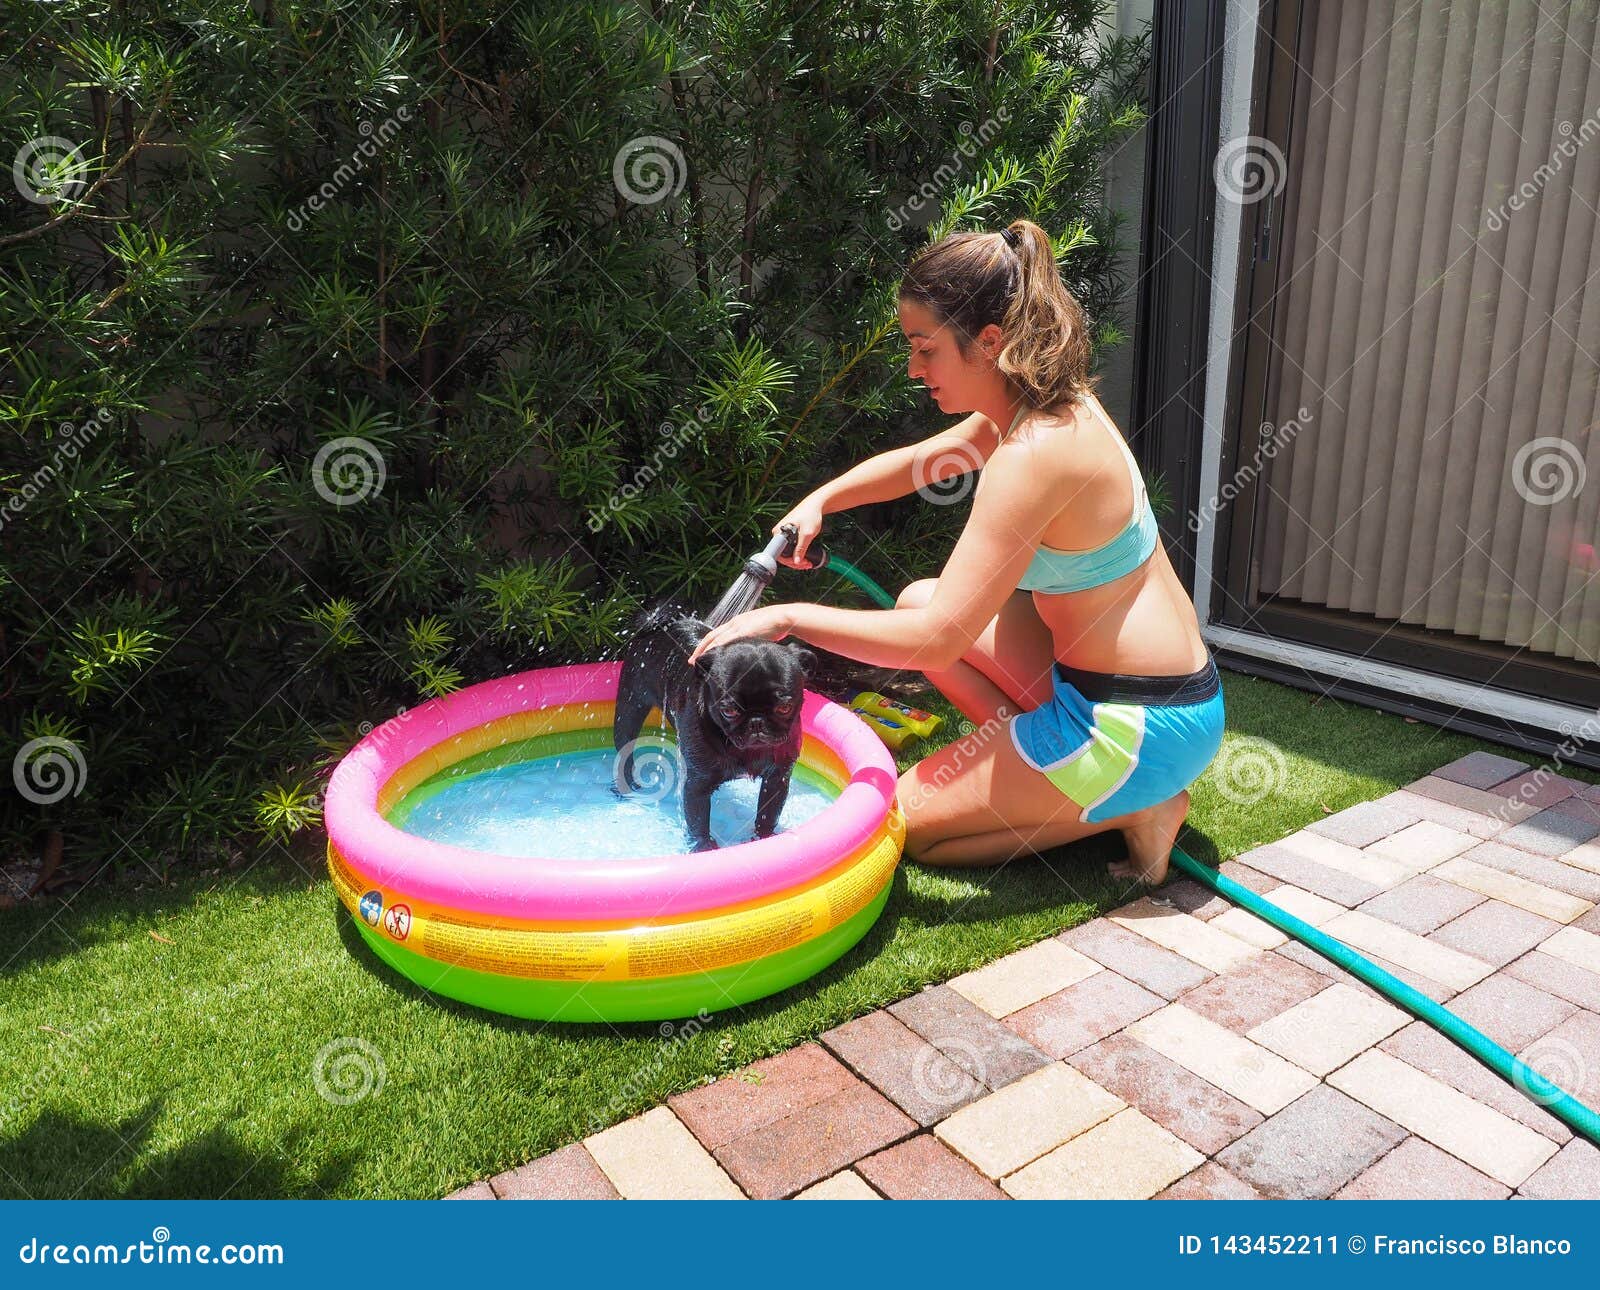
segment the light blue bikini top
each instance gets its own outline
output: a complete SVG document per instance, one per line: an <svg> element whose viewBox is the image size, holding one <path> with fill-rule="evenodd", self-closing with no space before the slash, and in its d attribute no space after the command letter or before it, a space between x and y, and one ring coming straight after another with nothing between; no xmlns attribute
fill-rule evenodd
<svg viewBox="0 0 1600 1290"><path fill-rule="evenodd" d="M1107 419L1106 424L1127 462L1133 487L1134 516L1116 536L1096 548L1074 551L1064 551L1041 544L1018 584L1020 590L1056 593L1079 591L1107 583L1143 565L1153 555L1159 540L1159 530L1137 462L1120 435ZM1029 409L1024 405L1014 418L1007 436Z"/></svg>

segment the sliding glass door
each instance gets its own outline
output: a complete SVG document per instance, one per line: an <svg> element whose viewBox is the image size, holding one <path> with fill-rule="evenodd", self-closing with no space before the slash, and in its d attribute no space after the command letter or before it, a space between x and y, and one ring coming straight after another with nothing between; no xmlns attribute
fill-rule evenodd
<svg viewBox="0 0 1600 1290"><path fill-rule="evenodd" d="M1517 691L1600 706L1600 0L1283 1L1263 6L1253 135L1224 146L1216 176L1225 198L1243 206L1244 252L1229 432L1215 505L1221 526L1216 620Z"/></svg>

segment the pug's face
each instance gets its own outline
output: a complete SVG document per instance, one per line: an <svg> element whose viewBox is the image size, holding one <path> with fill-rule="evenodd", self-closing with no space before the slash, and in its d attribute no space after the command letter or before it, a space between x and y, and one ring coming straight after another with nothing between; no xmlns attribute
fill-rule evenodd
<svg viewBox="0 0 1600 1290"><path fill-rule="evenodd" d="M806 677L816 660L809 650L791 644L760 640L736 640L705 654L696 666L703 682L701 700L703 710L724 735L730 746L741 752L755 753L789 744L800 720Z"/></svg>

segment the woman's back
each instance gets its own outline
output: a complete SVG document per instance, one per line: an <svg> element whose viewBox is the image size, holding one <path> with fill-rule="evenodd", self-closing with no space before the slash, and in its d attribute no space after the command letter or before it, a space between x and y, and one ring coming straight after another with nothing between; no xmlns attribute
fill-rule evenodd
<svg viewBox="0 0 1600 1290"><path fill-rule="evenodd" d="M990 457L985 469L1012 464L1031 473L1041 488L1060 490L1062 507L1041 536L1042 547L1022 581L1055 642L1058 661L1087 670L1158 675L1189 673L1205 663L1206 651L1194 607L1165 554L1132 453L1092 393L1085 395L1070 415L1039 413L1023 417Z"/></svg>

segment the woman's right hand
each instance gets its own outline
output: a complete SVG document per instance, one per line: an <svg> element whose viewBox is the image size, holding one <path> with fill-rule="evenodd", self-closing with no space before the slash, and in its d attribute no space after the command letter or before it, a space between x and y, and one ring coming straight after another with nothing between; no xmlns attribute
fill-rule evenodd
<svg viewBox="0 0 1600 1290"><path fill-rule="evenodd" d="M807 549L820 532L823 520L822 504L809 495L775 523L771 531L776 536L785 525L792 525L797 533L793 554L778 556L780 563L790 568L805 569L810 567L810 562L806 559Z"/></svg>

